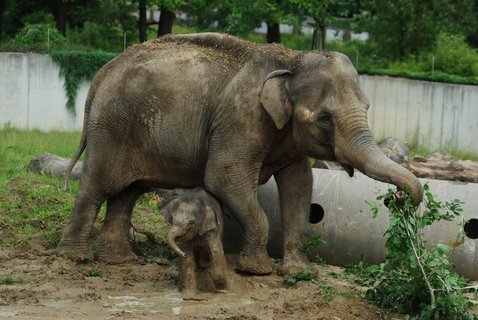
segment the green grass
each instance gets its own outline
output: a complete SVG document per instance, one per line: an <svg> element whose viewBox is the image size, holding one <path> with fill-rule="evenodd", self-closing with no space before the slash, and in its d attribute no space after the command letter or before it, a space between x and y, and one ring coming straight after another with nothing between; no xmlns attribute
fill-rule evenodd
<svg viewBox="0 0 478 320"><path fill-rule="evenodd" d="M60 239L63 228L71 213L74 201L79 185L77 181L70 181L70 188L68 192L63 191L63 179L34 173L28 172L27 167L32 158L46 152L55 154L69 159L74 152L80 139L80 132L48 132L19 130L6 126L0 130L0 246L15 246L29 244L31 240L40 241L43 246L48 249L55 248ZM159 243L159 239L165 235L164 220L153 203L148 200L148 195L144 195L138 202L133 214L133 223L137 229L146 232L151 239ZM104 205L98 216L98 223L104 220Z"/></svg>
<svg viewBox="0 0 478 320"><path fill-rule="evenodd" d="M46 152L53 153L65 157L70 157L75 150L80 137L80 133L27 131L14 129L7 126L0 131L0 244L9 246L27 243L32 239L40 236L43 243L47 248L54 247L59 240L59 236L66 220L72 209L74 197L78 189L78 182L72 182L68 193L62 190L62 179L32 173L27 171L27 166L33 157Z"/></svg>
<svg viewBox="0 0 478 320"><path fill-rule="evenodd" d="M470 152L466 152L454 149L448 150L431 150L423 147L419 147L411 145L410 148L408 156L410 160L411 159L415 156L419 156L428 157L433 153L438 151L442 151L447 152L453 156L459 159L464 160L478 161L478 154Z"/></svg>

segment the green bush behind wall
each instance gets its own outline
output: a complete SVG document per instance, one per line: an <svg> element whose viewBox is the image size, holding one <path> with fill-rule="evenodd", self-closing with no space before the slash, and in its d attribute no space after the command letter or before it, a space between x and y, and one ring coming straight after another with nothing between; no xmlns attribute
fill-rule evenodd
<svg viewBox="0 0 478 320"><path fill-rule="evenodd" d="M96 73L101 67L118 55L114 53L99 52L79 51L52 51L48 53L52 58L54 62L58 64L60 68L60 75L64 77L65 81L64 86L67 96L67 102L66 106L68 110L74 114L76 114L75 107L75 102L79 86L82 81L91 81Z"/></svg>

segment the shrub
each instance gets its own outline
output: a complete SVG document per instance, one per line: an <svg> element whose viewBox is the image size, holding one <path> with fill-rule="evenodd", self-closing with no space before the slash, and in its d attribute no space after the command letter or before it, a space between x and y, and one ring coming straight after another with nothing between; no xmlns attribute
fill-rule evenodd
<svg viewBox="0 0 478 320"><path fill-rule="evenodd" d="M83 28L81 30L72 30L68 32L67 37L71 43L84 46L88 48L99 49L109 52L121 52L123 49L123 31L119 25L114 26L91 22L85 22Z"/></svg>
<svg viewBox="0 0 478 320"><path fill-rule="evenodd" d="M60 45L65 43L66 41L65 37L59 32L53 24L47 23L39 23L33 24L27 23L15 36L10 42L10 44L16 47L20 47L24 50L34 50L43 51L48 49L51 47Z"/></svg>
<svg viewBox="0 0 478 320"><path fill-rule="evenodd" d="M402 313L410 313L416 315L415 319L445 319L466 320L477 319L469 313L472 303L464 293L477 287L467 287L468 281L454 272L448 258L451 249L445 244L437 244L435 248L428 250L422 237L423 229L439 221L451 221L462 212L461 201L457 200L443 203L436 200L430 191L428 184L424 184L424 209L421 213L414 205L414 199L403 191L395 191L391 189L384 195L379 196L376 200L385 201L390 213L390 225L385 233L387 254L385 262L372 275L378 280L367 292L367 297L379 306L389 308ZM463 220L459 229L456 243L460 244L464 242ZM378 212L378 205L368 202L375 217Z"/></svg>
<svg viewBox="0 0 478 320"><path fill-rule="evenodd" d="M436 47L433 53L435 60L435 70L444 72L449 74L453 74L463 76L478 76L478 53L467 44L463 36L459 35L453 35L445 33L440 33L437 39Z"/></svg>

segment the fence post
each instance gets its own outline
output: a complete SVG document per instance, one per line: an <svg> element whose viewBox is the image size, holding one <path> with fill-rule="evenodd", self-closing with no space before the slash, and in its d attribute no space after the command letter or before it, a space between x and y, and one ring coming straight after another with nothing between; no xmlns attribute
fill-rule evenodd
<svg viewBox="0 0 478 320"><path fill-rule="evenodd" d="M359 52L357 49L356 54L356 68L358 71L359 65Z"/></svg>
<svg viewBox="0 0 478 320"><path fill-rule="evenodd" d="M434 69L435 59L433 54L432 59L432 76L434 76Z"/></svg>

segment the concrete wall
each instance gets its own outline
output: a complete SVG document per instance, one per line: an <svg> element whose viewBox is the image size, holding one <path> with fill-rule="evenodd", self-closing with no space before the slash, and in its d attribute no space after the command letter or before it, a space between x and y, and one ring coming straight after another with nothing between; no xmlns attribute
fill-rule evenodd
<svg viewBox="0 0 478 320"><path fill-rule="evenodd" d="M457 85L378 76L364 76L360 77L361 86L370 101L369 122L376 139L381 140L387 137L394 137L406 140L411 143L418 142L419 146L429 149L455 149L478 154L478 143L474 140L478 135L478 86ZM16 53L0 53L0 128L7 123L19 128L49 130L80 130L82 126L84 104L89 84L83 83L78 93L76 101L76 116L67 110L65 106L67 98L63 86L63 80L59 75L59 68L47 55Z"/></svg>
<svg viewBox="0 0 478 320"><path fill-rule="evenodd" d="M78 130L82 128L84 102L86 98L89 83L83 83L79 89L76 101L76 116L65 108L67 97L63 87L64 81L59 75L59 68L48 55L44 55L29 53L0 53L0 128L9 122L12 127L28 129L53 130Z"/></svg>
<svg viewBox="0 0 478 320"><path fill-rule="evenodd" d="M370 101L369 122L376 140L381 140L388 137L394 137L406 140L410 143L417 142L419 146L432 150L453 149L469 152L478 153L478 144L477 140L478 134L478 86L458 85L379 76L360 76L361 87Z"/></svg>

